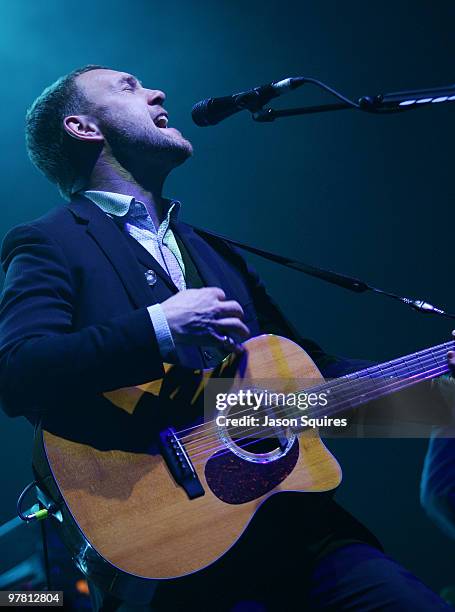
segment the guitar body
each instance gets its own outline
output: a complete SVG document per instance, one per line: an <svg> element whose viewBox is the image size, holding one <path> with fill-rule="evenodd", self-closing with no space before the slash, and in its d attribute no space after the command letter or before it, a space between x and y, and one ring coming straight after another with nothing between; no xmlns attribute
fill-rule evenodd
<svg viewBox="0 0 455 612"><path fill-rule="evenodd" d="M82 540L114 570L124 575L154 579L174 578L192 573L211 564L233 546L247 526L258 507L271 495L285 491L319 492L335 489L341 480L341 469L313 429L296 435L288 451L272 461L249 460L226 448L220 450L222 439L216 436L216 444L201 446L196 441L207 439L206 424L189 429L183 442L204 493L191 500L183 487L176 483L161 453L133 452L116 449L102 450L43 430L37 437L38 452L35 470L48 494L63 512L62 535L70 547ZM302 380L323 381L322 376L308 355L297 345L288 339L271 335L262 335L246 342L241 371L235 374L236 384L241 388L243 380L273 380L274 391L287 393L300 390ZM162 380L105 394L115 407L133 415L137 403L144 393L159 394L164 384ZM202 374L205 381L214 373L205 370Z"/></svg>

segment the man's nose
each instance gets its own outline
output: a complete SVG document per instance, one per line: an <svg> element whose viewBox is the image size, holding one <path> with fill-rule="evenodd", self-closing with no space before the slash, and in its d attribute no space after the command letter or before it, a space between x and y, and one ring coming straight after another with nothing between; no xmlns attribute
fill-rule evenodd
<svg viewBox="0 0 455 612"><path fill-rule="evenodd" d="M166 98L166 96L164 92L160 90L152 90L148 89L147 92L147 103L152 106L155 105L162 105Z"/></svg>

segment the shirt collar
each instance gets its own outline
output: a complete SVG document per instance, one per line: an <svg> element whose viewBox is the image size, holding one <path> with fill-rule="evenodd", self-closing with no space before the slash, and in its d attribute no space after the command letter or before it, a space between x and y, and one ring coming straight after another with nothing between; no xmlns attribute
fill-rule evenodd
<svg viewBox="0 0 455 612"><path fill-rule="evenodd" d="M82 191L82 195L90 200L108 215L130 220L149 217L144 204L132 196L128 195L111 192L92 190ZM165 219L168 223L171 221L176 221L182 204L176 200L164 199L165 211Z"/></svg>

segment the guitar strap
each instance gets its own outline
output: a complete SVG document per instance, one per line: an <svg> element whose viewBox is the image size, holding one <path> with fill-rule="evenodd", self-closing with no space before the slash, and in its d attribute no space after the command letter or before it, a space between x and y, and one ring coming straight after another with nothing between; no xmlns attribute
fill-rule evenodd
<svg viewBox="0 0 455 612"><path fill-rule="evenodd" d="M361 280L307 264L266 250L260 249L205 229L192 226L195 231L202 236L210 237L219 239L242 249L289 268L297 270L306 274L355 292L360 293L373 289Z"/></svg>
<svg viewBox="0 0 455 612"><path fill-rule="evenodd" d="M356 278L307 264L301 261L292 259L269 251L257 248L241 242L207 230L192 226L194 230L202 236L216 238L264 258L289 268L297 270L310 276L318 278L327 282L344 288L357 293L362 293L367 291L371 291L399 301L422 313L429 313L439 315L446 318L455 319L455 313L448 313L444 310L435 306L424 300L418 300L411 298L401 296L372 286Z"/></svg>

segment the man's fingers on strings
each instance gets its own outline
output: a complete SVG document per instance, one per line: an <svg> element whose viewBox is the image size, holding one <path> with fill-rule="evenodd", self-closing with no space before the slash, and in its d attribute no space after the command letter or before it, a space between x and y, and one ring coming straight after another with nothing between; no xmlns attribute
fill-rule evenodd
<svg viewBox="0 0 455 612"><path fill-rule="evenodd" d="M250 331L248 327L241 321L237 318L224 318L226 319L221 319L215 322L216 331L218 335L225 335L232 336L236 340L246 340L250 335Z"/></svg>
<svg viewBox="0 0 455 612"><path fill-rule="evenodd" d="M223 349L235 353L240 354L244 353L245 350L241 343L237 342L233 336L225 335L221 335L214 333L212 336L212 340L216 342L214 343L219 346Z"/></svg>

